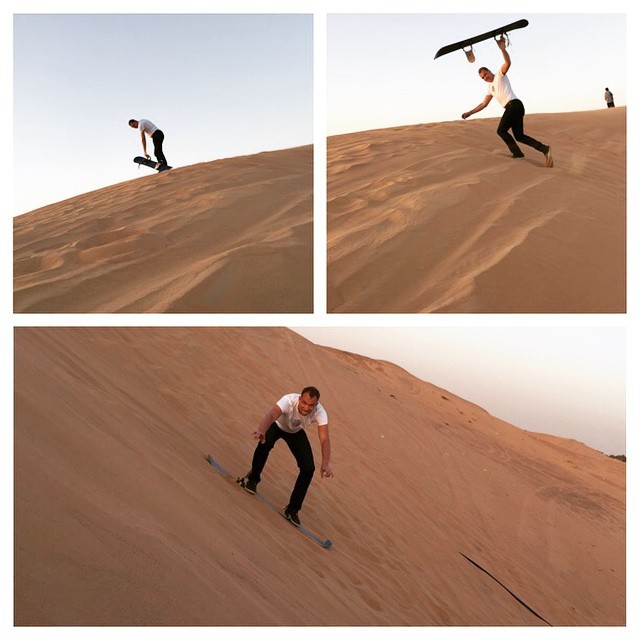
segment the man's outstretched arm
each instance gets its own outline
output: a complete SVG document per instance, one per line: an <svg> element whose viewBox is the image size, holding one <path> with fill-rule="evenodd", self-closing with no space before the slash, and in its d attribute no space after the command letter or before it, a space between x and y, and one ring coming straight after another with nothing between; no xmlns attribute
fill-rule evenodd
<svg viewBox="0 0 640 640"><path fill-rule="evenodd" d="M505 39L503 35L501 38L496 41L499 47L503 54L504 62L501 68L502 75L506 75L511 65L511 60L506 48L507 44Z"/></svg>
<svg viewBox="0 0 640 640"><path fill-rule="evenodd" d="M462 118L465 119L487 107L493 96L491 94L487 94L482 102L473 109L462 114Z"/></svg>

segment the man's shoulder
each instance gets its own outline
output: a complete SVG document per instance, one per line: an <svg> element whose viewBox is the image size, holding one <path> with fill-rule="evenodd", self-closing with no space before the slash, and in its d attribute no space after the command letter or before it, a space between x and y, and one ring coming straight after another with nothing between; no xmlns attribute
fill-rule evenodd
<svg viewBox="0 0 640 640"><path fill-rule="evenodd" d="M277 405L283 409L288 406L290 406L296 402L300 397L300 393L290 393L284 395L278 400Z"/></svg>

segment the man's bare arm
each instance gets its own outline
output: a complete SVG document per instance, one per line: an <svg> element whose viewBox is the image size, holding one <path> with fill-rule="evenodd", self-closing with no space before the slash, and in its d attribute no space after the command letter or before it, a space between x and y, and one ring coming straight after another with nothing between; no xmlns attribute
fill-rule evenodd
<svg viewBox="0 0 640 640"><path fill-rule="evenodd" d="M253 438L260 441L263 444L265 440L265 435L269 427L276 419L282 415L282 411L278 405L275 405L262 419L257 428L252 434Z"/></svg>
<svg viewBox="0 0 640 640"><path fill-rule="evenodd" d="M505 39L503 35L497 42L498 46L502 52L504 60L504 62L501 68L502 75L506 75L511 65L511 60L506 48L507 44Z"/></svg>
<svg viewBox="0 0 640 640"><path fill-rule="evenodd" d="M145 135L143 131L141 131L141 139L143 150L145 157L149 157L146 147L146 140Z"/></svg>
<svg viewBox="0 0 640 640"><path fill-rule="evenodd" d="M328 425L318 425L318 434L321 446L322 457L321 468L321 477L332 477L333 473L330 466L331 449L329 435L329 429Z"/></svg>
<svg viewBox="0 0 640 640"><path fill-rule="evenodd" d="M462 119L466 119L472 115L486 108L492 99L492 94L487 94L482 102L473 109L462 114Z"/></svg>

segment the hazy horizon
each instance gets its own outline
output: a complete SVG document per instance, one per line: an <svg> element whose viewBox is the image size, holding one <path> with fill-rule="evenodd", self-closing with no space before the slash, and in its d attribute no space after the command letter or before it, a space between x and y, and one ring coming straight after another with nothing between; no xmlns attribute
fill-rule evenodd
<svg viewBox="0 0 640 640"><path fill-rule="evenodd" d="M315 343L350 351L370 358L390 361L424 381L445 389L480 406L495 416L523 429L575 439L609 455L626 454L626 348L625 329L618 327L410 327L340 327L292 327L294 331Z"/></svg>

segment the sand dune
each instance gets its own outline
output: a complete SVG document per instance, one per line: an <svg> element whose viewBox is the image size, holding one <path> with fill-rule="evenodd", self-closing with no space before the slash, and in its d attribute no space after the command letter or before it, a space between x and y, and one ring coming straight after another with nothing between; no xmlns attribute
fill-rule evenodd
<svg viewBox="0 0 640 640"><path fill-rule="evenodd" d="M328 310L332 312L533 312L624 312L626 304L625 212L626 202L626 108L590 112L528 115L525 121L526 132L553 146L555 168L545 169L542 154L523 146L527 158L514 161L495 132L498 118L450 122L370 131L333 137L328 140Z"/></svg>
<svg viewBox="0 0 640 640"><path fill-rule="evenodd" d="M308 146L188 166L109 187L33 211L14 219L14 311L35 313L64 312L254 312L313 312L312 203L312 146Z"/></svg>
<svg viewBox="0 0 640 640"><path fill-rule="evenodd" d="M316 346L287 329L181 328L17 328L15 350L15 624L26 625L625 625L625 465L574 441L527 432L496 419L481 408L411 375L391 364ZM224 481L204 460L210 452L233 473L246 473L254 444L249 435L262 415L282 395L306 384L317 384L330 417L335 479L315 479L301 515L304 523L333 541L333 548L324 551L254 499ZM296 470L286 448L275 448L259 489L278 505L286 502Z"/></svg>

